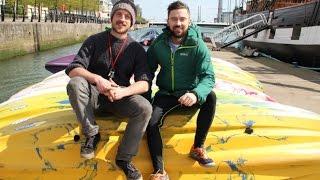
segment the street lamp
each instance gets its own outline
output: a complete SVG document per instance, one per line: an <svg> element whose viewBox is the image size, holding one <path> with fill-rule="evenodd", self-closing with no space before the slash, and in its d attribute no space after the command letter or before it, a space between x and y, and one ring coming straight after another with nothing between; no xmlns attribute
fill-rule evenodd
<svg viewBox="0 0 320 180"><path fill-rule="evenodd" d="M58 4L57 0L55 2L55 22L58 22L58 15L57 8Z"/></svg>
<svg viewBox="0 0 320 180"><path fill-rule="evenodd" d="M84 21L83 8L83 0L81 0L81 16L80 23L83 23Z"/></svg>
<svg viewBox="0 0 320 180"><path fill-rule="evenodd" d="M14 7L13 11L14 9L13 16L13 22L15 22L17 14L18 0L15 0L14 3Z"/></svg>
<svg viewBox="0 0 320 180"><path fill-rule="evenodd" d="M83 15L83 0L81 0L81 15Z"/></svg>
<svg viewBox="0 0 320 180"><path fill-rule="evenodd" d="M36 17L37 13L35 12L37 12L36 8L37 4L37 0L34 0L34 13L35 17L34 18Z"/></svg>
<svg viewBox="0 0 320 180"><path fill-rule="evenodd" d="M1 20L3 23L4 19L4 10L5 0L2 0L1 3Z"/></svg>

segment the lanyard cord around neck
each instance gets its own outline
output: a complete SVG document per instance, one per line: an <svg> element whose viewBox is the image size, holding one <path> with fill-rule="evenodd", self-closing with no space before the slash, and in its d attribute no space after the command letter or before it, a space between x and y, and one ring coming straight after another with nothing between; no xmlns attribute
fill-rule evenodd
<svg viewBox="0 0 320 180"><path fill-rule="evenodd" d="M109 54L110 56L112 69L115 69L115 65L118 59L120 54L121 54L124 47L126 43L128 38L126 38L124 42L123 42L119 51L117 54L115 59L113 61L113 57L111 47L112 46L111 43L111 32L108 37L109 45Z"/></svg>

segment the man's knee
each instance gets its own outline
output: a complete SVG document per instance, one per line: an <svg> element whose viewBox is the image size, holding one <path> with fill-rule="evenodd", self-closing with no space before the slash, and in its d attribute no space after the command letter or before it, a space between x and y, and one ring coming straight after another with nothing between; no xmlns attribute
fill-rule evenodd
<svg viewBox="0 0 320 180"><path fill-rule="evenodd" d="M149 101L141 96L138 98L142 98L139 101L139 103L137 103L137 110L140 114L141 115L148 119L148 122L151 117L152 111L152 107Z"/></svg>
<svg viewBox="0 0 320 180"><path fill-rule="evenodd" d="M214 106L213 107L216 105L216 101L217 99L216 95L214 91L211 91L208 95L205 103L210 106Z"/></svg>
<svg viewBox="0 0 320 180"><path fill-rule="evenodd" d="M151 117L152 111L152 107L150 103L148 102L150 101L145 101L147 102L143 104L141 108L142 108L143 112L143 113L147 118L148 116L148 121Z"/></svg>
<svg viewBox="0 0 320 180"><path fill-rule="evenodd" d="M161 122L159 122L162 117L162 109L156 106L154 107L153 108L152 114L151 116L148 127L152 128L153 127L159 128L158 127L160 123Z"/></svg>
<svg viewBox="0 0 320 180"><path fill-rule="evenodd" d="M72 78L71 78L67 85L67 92L69 96L71 92L72 93L73 93L81 89L81 88L85 88L84 87L87 83L87 81L82 77L77 76Z"/></svg>

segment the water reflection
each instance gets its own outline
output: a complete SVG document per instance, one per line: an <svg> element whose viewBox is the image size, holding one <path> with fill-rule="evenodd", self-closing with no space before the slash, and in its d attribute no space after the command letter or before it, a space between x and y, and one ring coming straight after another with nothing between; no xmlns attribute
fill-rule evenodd
<svg viewBox="0 0 320 180"><path fill-rule="evenodd" d="M52 74L44 68L45 63L53 59L63 56L76 53L79 48L80 48L81 44L77 44L71 46L59 48L35 54L31 54L14 58L8 60L4 60L0 61L0 71L1 75L0 82L0 87L1 91L0 96L0 102L7 100L10 96L14 94L20 90L42 80Z"/></svg>

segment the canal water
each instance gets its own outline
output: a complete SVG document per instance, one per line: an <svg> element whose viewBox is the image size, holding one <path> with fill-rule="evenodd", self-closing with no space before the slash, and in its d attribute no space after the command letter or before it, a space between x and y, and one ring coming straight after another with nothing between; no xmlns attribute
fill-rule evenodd
<svg viewBox="0 0 320 180"><path fill-rule="evenodd" d="M0 103L5 101L14 94L23 89L44 79L52 74L45 69L45 63L51 60L61 57L77 53L78 49L80 48L81 44L77 44L69 46L55 49L42 52L35 54L31 54L14 58L8 60L4 60L0 61L0 91ZM141 29L130 34L135 38L137 38L147 31L147 29ZM202 28L202 32L213 32L219 29ZM156 29L161 31L161 28Z"/></svg>
<svg viewBox="0 0 320 180"><path fill-rule="evenodd" d="M0 72L1 76L0 81L0 90L1 88L0 97L0 103L6 100L11 96L17 92L37 82L39 82L53 73L51 73L45 69L45 63L51 60L59 57L68 55L73 54L80 48L81 44L77 44L71 46L59 48L35 54L31 54L14 58L7 60L0 60Z"/></svg>

